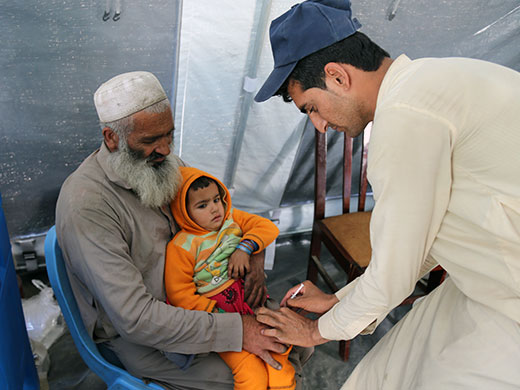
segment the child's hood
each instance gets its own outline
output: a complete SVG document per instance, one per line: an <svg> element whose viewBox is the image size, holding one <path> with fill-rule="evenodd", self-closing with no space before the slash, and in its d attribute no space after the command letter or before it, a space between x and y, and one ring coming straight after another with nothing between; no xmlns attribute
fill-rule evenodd
<svg viewBox="0 0 520 390"><path fill-rule="evenodd" d="M231 198L228 189L224 186L222 182L210 174L193 167L180 167L180 171L182 178L182 183L175 198L171 203L171 210L176 222L182 230L186 230L192 233L207 233L208 231L197 224L190 218L186 206L186 200L189 187L197 178L204 176L213 179L218 184L224 207L225 213L224 220L228 219L231 208Z"/></svg>

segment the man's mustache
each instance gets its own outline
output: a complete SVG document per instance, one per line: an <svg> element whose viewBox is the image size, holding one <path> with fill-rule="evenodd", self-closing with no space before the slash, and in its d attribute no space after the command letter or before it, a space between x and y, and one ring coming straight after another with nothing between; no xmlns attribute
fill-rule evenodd
<svg viewBox="0 0 520 390"><path fill-rule="evenodd" d="M166 158L168 156L154 151L148 156L147 161L148 162L152 161L156 159L162 158Z"/></svg>

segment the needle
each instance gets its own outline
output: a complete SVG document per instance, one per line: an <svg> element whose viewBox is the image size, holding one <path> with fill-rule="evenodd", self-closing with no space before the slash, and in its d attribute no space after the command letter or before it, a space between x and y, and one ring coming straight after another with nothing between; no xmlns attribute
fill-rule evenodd
<svg viewBox="0 0 520 390"><path fill-rule="evenodd" d="M304 286L304 285L302 282L297 289L290 297L290 299L294 299L302 289Z"/></svg>

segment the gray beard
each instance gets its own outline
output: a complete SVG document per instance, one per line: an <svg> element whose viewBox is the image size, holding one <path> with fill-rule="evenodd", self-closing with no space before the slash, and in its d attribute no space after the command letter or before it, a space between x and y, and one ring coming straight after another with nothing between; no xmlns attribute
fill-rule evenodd
<svg viewBox="0 0 520 390"><path fill-rule="evenodd" d="M109 154L108 162L116 174L122 178L134 191L144 206L155 208L170 202L176 194L181 183L181 179L178 160L170 153L160 165L154 167L144 159L139 159L133 156L125 141L123 141L119 143L119 149Z"/></svg>

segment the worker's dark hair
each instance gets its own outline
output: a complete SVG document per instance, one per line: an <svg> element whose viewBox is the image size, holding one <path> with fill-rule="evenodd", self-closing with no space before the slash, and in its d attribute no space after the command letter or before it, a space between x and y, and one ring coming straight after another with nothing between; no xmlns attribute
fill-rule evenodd
<svg viewBox="0 0 520 390"><path fill-rule="evenodd" d="M290 81L295 81L299 83L303 91L312 88L326 89L324 68L327 63L334 62L348 64L364 71L374 71L379 69L385 57L391 57L386 51L370 40L370 38L361 32L357 32L346 38L309 55L298 61L296 67L281 87L274 95L281 95L286 103L292 101L288 91L288 86Z"/></svg>

